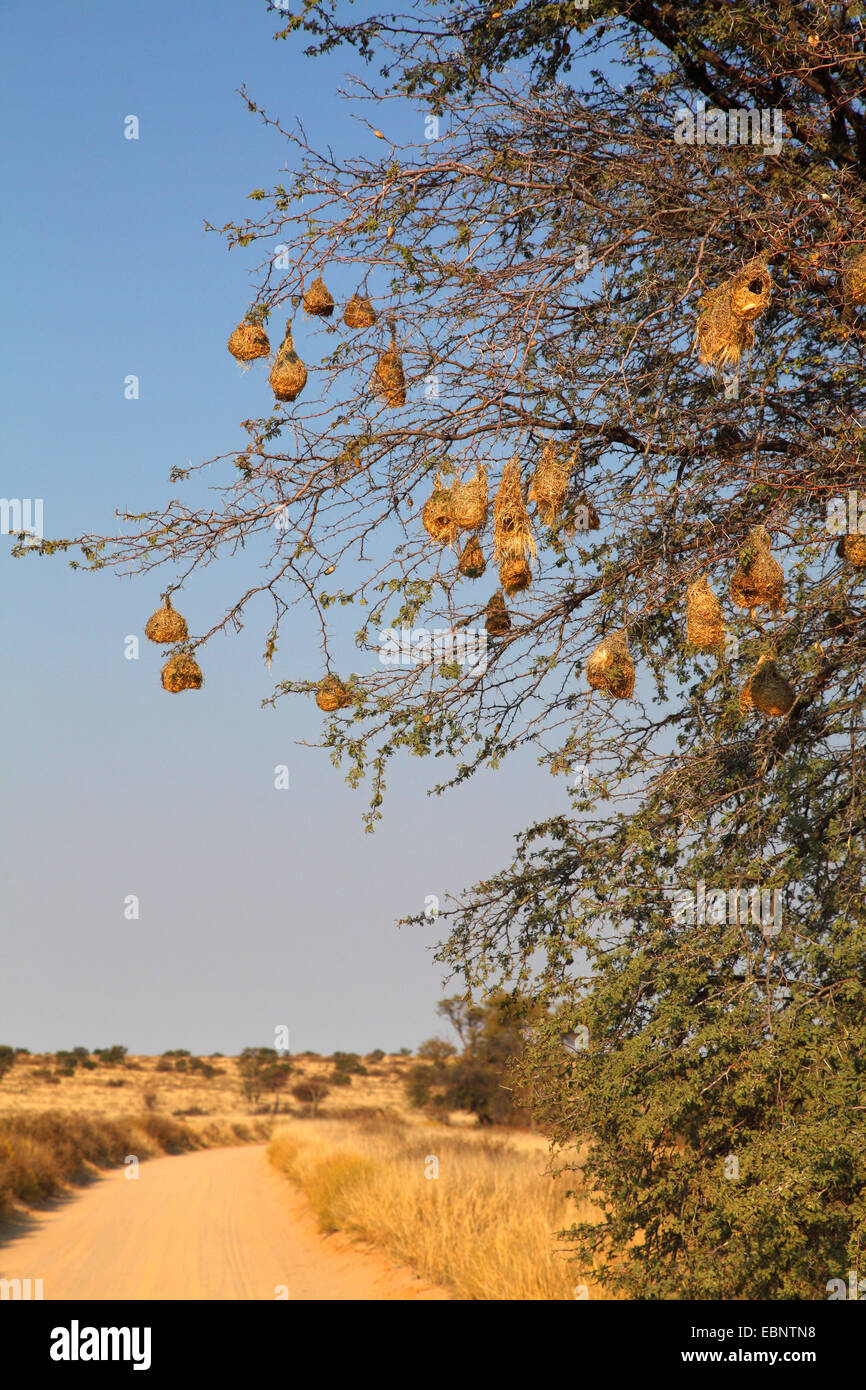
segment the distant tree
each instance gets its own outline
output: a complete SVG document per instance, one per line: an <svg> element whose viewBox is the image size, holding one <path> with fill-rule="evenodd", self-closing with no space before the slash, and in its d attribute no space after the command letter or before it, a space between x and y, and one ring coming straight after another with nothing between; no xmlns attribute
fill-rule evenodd
<svg viewBox="0 0 866 1390"><path fill-rule="evenodd" d="M2 1045L0 1048L0 1082L5 1075L14 1065L17 1059L16 1054L16 1049L7 1045Z"/></svg>
<svg viewBox="0 0 866 1390"><path fill-rule="evenodd" d="M93 1055L105 1064L112 1065L123 1061L127 1053L127 1048L120 1045L112 1045L110 1048L95 1049Z"/></svg>
<svg viewBox="0 0 866 1390"><path fill-rule="evenodd" d="M288 1085L289 1078L294 1069L291 1063L284 1059L280 1060L264 1066L261 1075L262 1087L264 1091L272 1093L274 1098L273 1114L277 1114L279 1110L279 1098Z"/></svg>
<svg viewBox="0 0 866 1390"><path fill-rule="evenodd" d="M246 1047L240 1055L238 1067L243 1091L251 1105L257 1105L263 1092L268 1089L266 1082L267 1073L279 1056L275 1049L263 1047Z"/></svg>
<svg viewBox="0 0 866 1390"><path fill-rule="evenodd" d="M318 1114L322 1102L329 1093L330 1089L327 1078L320 1076L308 1077L293 1086L291 1093L298 1102L310 1107L314 1115Z"/></svg>
<svg viewBox="0 0 866 1390"><path fill-rule="evenodd" d="M377 1048L367 1055L367 1059L369 1062L376 1063L380 1062L385 1059L386 1054L383 1050Z"/></svg>
<svg viewBox="0 0 866 1390"><path fill-rule="evenodd" d="M437 1037L428 1040L421 1044L417 1050L417 1057L432 1061L441 1061L456 1054L457 1049L452 1043Z"/></svg>
<svg viewBox="0 0 866 1390"><path fill-rule="evenodd" d="M333 1061L335 1071L351 1075L355 1074L366 1075L368 1070L361 1062L357 1053L334 1052Z"/></svg>

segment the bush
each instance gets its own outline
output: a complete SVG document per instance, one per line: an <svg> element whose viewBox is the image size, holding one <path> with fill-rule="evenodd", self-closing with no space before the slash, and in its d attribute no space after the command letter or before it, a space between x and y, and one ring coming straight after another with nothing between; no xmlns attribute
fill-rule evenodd
<svg viewBox="0 0 866 1390"><path fill-rule="evenodd" d="M341 1072L349 1075L356 1074L367 1075L367 1070L361 1062L358 1054L341 1052L333 1053L333 1063L335 1072Z"/></svg>
<svg viewBox="0 0 866 1390"><path fill-rule="evenodd" d="M82 1069L93 1070L98 1067L98 1063L88 1058L86 1058L81 1060L80 1066L81 1064Z"/></svg>
<svg viewBox="0 0 866 1390"><path fill-rule="evenodd" d="M112 1065L123 1061L127 1053L127 1048L120 1045L112 1045L111 1047L102 1049L95 1049L93 1055L105 1064Z"/></svg>
<svg viewBox="0 0 866 1390"><path fill-rule="evenodd" d="M351 1075L347 1072L335 1070L330 1079L332 1085L337 1086L347 1086L351 1084L352 1079Z"/></svg>
<svg viewBox="0 0 866 1390"><path fill-rule="evenodd" d="M381 1049L377 1048L370 1053L367 1058L368 1061L374 1063L378 1063L385 1059L386 1053Z"/></svg>
<svg viewBox="0 0 866 1390"><path fill-rule="evenodd" d="M161 1073L170 1072L174 1070L172 1062L165 1057L161 1057L157 1062L155 1070Z"/></svg>

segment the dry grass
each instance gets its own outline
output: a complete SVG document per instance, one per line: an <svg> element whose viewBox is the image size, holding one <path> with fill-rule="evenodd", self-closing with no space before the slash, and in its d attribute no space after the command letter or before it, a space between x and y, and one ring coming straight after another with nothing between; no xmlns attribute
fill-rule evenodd
<svg viewBox="0 0 866 1390"><path fill-rule="evenodd" d="M110 1120L78 1114L43 1113L38 1115L7 1116L0 1118L0 1216L16 1202L35 1203L57 1195L70 1183L85 1181L94 1168L118 1165L130 1154L142 1158L167 1153L176 1153L204 1146L202 1142L187 1126L166 1117L151 1115Z"/></svg>
<svg viewBox="0 0 866 1390"><path fill-rule="evenodd" d="M588 1201L567 1200L565 1189L575 1181L546 1176L547 1145L541 1137L513 1131L503 1138L483 1130L412 1124L395 1115L371 1120L313 1120L279 1129L268 1151L273 1164L305 1192L324 1231L338 1230L378 1246L432 1282L451 1289L457 1298L475 1300L572 1300L580 1283L587 1284L590 1297L604 1297L602 1289L582 1276L557 1245L556 1232L576 1219L590 1219L596 1212Z"/></svg>
<svg viewBox="0 0 866 1390"><path fill-rule="evenodd" d="M217 1072L211 1078L189 1069L190 1059L167 1059L138 1055L114 1064L100 1063L92 1070L77 1067L72 1075L58 1075L53 1054L22 1055L0 1081L0 1117L23 1113L38 1114L48 1109L62 1113L82 1112L91 1117L136 1116L148 1110L188 1121L193 1129L201 1132L214 1123L250 1122L251 1117L272 1116L275 1097L266 1093L255 1106L245 1097L236 1057L215 1057L203 1059ZM362 1108L374 1111L404 1109L403 1077L415 1060L410 1057L386 1056L380 1063L362 1059L368 1075L353 1075L349 1085L333 1086L321 1107L322 1114L337 1115ZM289 1091L295 1083L316 1076L331 1082L332 1058L307 1055L291 1056L293 1071L289 1079ZM300 1114L303 1110L285 1093L279 1100L279 1114ZM186 1069L177 1065L186 1060Z"/></svg>

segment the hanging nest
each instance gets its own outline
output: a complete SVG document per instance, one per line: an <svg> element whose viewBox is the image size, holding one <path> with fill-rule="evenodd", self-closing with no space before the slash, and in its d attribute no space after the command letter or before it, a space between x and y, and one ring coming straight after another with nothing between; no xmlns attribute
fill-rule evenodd
<svg viewBox="0 0 866 1390"><path fill-rule="evenodd" d="M507 596L511 596L526 589L531 582L532 575L528 560L522 555L512 555L503 559L499 567L499 575L503 591Z"/></svg>
<svg viewBox="0 0 866 1390"><path fill-rule="evenodd" d="M315 696L317 705L324 712L331 713L339 709L349 706L353 703L352 697L343 683L337 676L329 675L319 683Z"/></svg>
<svg viewBox="0 0 866 1390"><path fill-rule="evenodd" d="M855 569L866 569L866 537L859 534L850 534L840 538L837 547L837 555L845 560Z"/></svg>
<svg viewBox="0 0 866 1390"><path fill-rule="evenodd" d="M866 251L862 251L852 258L843 277L843 286L846 305L852 306L866 304Z"/></svg>
<svg viewBox="0 0 866 1390"><path fill-rule="evenodd" d="M770 538L763 525L753 529L739 556L739 562L730 581L730 597L737 606L749 610L751 620L757 607L767 607L777 612L783 607L784 575L782 568L770 553Z"/></svg>
<svg viewBox="0 0 866 1390"><path fill-rule="evenodd" d="M505 465L494 505L494 559L498 563L512 556L536 555L536 548L524 500L519 463L516 455Z"/></svg>
<svg viewBox="0 0 866 1390"><path fill-rule="evenodd" d="M460 530L476 531L486 524L488 513L488 491L486 466L480 465L475 471L473 477L464 483L458 479L452 484L451 497L452 512L455 523Z"/></svg>
<svg viewBox="0 0 866 1390"><path fill-rule="evenodd" d="M463 576L474 579L482 576L486 568L486 563L483 551L477 536L472 536L466 543L458 560L457 571Z"/></svg>
<svg viewBox="0 0 866 1390"><path fill-rule="evenodd" d="M162 608L155 611L147 621L144 631L146 637L155 643L162 644L174 643L185 640L188 636L187 624L184 618L172 608L170 598L166 597Z"/></svg>
<svg viewBox="0 0 866 1390"><path fill-rule="evenodd" d="M394 346L380 354L371 379L371 384L375 393L383 398L389 407L396 408L405 405L406 399L405 380L402 359Z"/></svg>
<svg viewBox="0 0 866 1390"><path fill-rule="evenodd" d="M570 474L579 459L576 450L569 456L565 445L552 441L548 441L537 464L528 495L528 500L535 501L540 519L546 526L553 526L564 504L568 489Z"/></svg>
<svg viewBox="0 0 866 1390"><path fill-rule="evenodd" d="M591 688L604 691L616 699L630 699L633 692L635 680L635 669L630 653L626 630L622 629L603 638L590 655L586 664L586 677Z"/></svg>
<svg viewBox="0 0 866 1390"><path fill-rule="evenodd" d="M487 633L492 636L498 636L506 634L511 629L511 621L502 591L498 590L491 598L486 607L486 613L485 628Z"/></svg>
<svg viewBox="0 0 866 1390"><path fill-rule="evenodd" d="M686 633L687 643L700 651L707 652L716 650L723 645L725 636L725 627L721 605L710 585L707 576L702 576L686 589Z"/></svg>
<svg viewBox="0 0 866 1390"><path fill-rule="evenodd" d="M325 318L330 318L334 311L335 303L320 274L313 282L303 299L303 306L307 314Z"/></svg>
<svg viewBox="0 0 866 1390"><path fill-rule="evenodd" d="M285 337L277 355L270 373L269 380L276 399L280 401L294 401L303 389L307 380L307 370L294 348L290 321L287 325Z"/></svg>
<svg viewBox="0 0 866 1390"><path fill-rule="evenodd" d="M189 652L179 652L169 657L162 669L161 677L163 688L171 693L178 693L188 689L199 690L203 683L203 675L197 662Z"/></svg>
<svg viewBox="0 0 866 1390"><path fill-rule="evenodd" d="M244 321L237 326L231 334L227 345L229 351L237 361L245 363L264 356L268 356L270 352L270 344L266 331L260 322Z"/></svg>
<svg viewBox="0 0 866 1390"><path fill-rule="evenodd" d="M343 321L349 328L358 329L372 326L377 320L377 315L368 297L361 298L354 293L346 305L343 316Z"/></svg>
<svg viewBox="0 0 866 1390"><path fill-rule="evenodd" d="M458 530L453 514L451 490L443 487L441 476L438 472L433 492L422 509L422 523L429 536L437 544L451 546L455 540Z"/></svg>
<svg viewBox="0 0 866 1390"><path fill-rule="evenodd" d="M796 696L794 689L778 670L774 660L771 656L766 655L761 657L755 670L747 682L748 692L747 703L741 691L740 704L741 713L750 707L769 717L780 718L788 714L794 703Z"/></svg>
<svg viewBox="0 0 866 1390"><path fill-rule="evenodd" d="M695 336L702 365L716 365L721 369L738 364L743 350L751 346L754 340L753 322L767 309L772 293L772 282L765 257L756 257L732 277L703 296L698 306L699 314Z"/></svg>

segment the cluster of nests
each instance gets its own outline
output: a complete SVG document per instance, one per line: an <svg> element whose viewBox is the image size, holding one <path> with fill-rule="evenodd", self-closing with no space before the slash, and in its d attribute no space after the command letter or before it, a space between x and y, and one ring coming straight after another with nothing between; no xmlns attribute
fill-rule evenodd
<svg viewBox="0 0 866 1390"><path fill-rule="evenodd" d="M737 366L744 349L751 347L754 340L754 322L767 310L772 294L772 281L768 271L768 259L764 254L752 259L730 278L703 296L698 306L699 313L696 334L700 363L719 367L723 371ZM854 306L866 303L866 250L851 257L842 279L846 313Z"/></svg>
<svg viewBox="0 0 866 1390"><path fill-rule="evenodd" d="M741 551L729 584L729 596L733 603L754 618L758 609L766 608L778 614L784 606L784 572L771 552L770 536L764 526L753 528ZM726 629L722 607L706 575L701 575L686 590L686 643L695 651L720 654L724 649ZM616 698L630 698L633 693L635 673L626 630L622 629L605 637L592 652L585 667L589 685ZM794 688L778 669L774 653L768 651L761 655L755 668L739 692L739 710L744 714L752 710L771 718L781 718L789 713L797 697ZM866 536L852 535L839 540L836 552L857 569L866 569Z"/></svg>
<svg viewBox="0 0 866 1390"><path fill-rule="evenodd" d="M291 319L287 323L284 338L272 364L269 379L276 400L291 403L299 396L307 382L307 369L294 347ZM379 354L371 379L371 388L392 408L404 406L406 399L405 376L401 357L396 347L396 325L392 322L390 347ZM228 341L228 349L238 362L246 364L270 354L270 343L260 317L253 313L235 328ZM328 319L334 314L335 302L320 274L303 296L303 307L308 315ZM370 327L376 323L378 316L368 297L353 294L344 307L343 323L352 330Z"/></svg>
<svg viewBox="0 0 866 1390"><path fill-rule="evenodd" d="M505 465L493 505L493 562L498 565L500 588L487 605L486 629L492 635L502 635L511 628L505 599L528 588L532 580L531 560L537 552L526 503L534 500L539 518L547 526L556 527L564 510L571 476L579 457L578 451L549 440L542 452L525 496L518 459L514 457ZM448 486L437 473L434 489L422 510L422 524L434 543L451 548L462 534L464 538L457 563L457 574L470 579L481 578L487 566L480 538L489 516L487 468L480 464L469 479L458 475ZM599 519L594 507L584 494L568 507L567 529L572 536L575 530L588 531L599 529Z"/></svg>
<svg viewBox="0 0 866 1390"><path fill-rule="evenodd" d="M169 656L162 669L161 676L163 688L171 693L178 693L190 689L199 690L203 683L203 676L200 668L190 650L182 649ZM187 622L172 606L170 597L166 596L162 607L152 614L145 626L145 636L156 644L171 645L188 641Z"/></svg>

